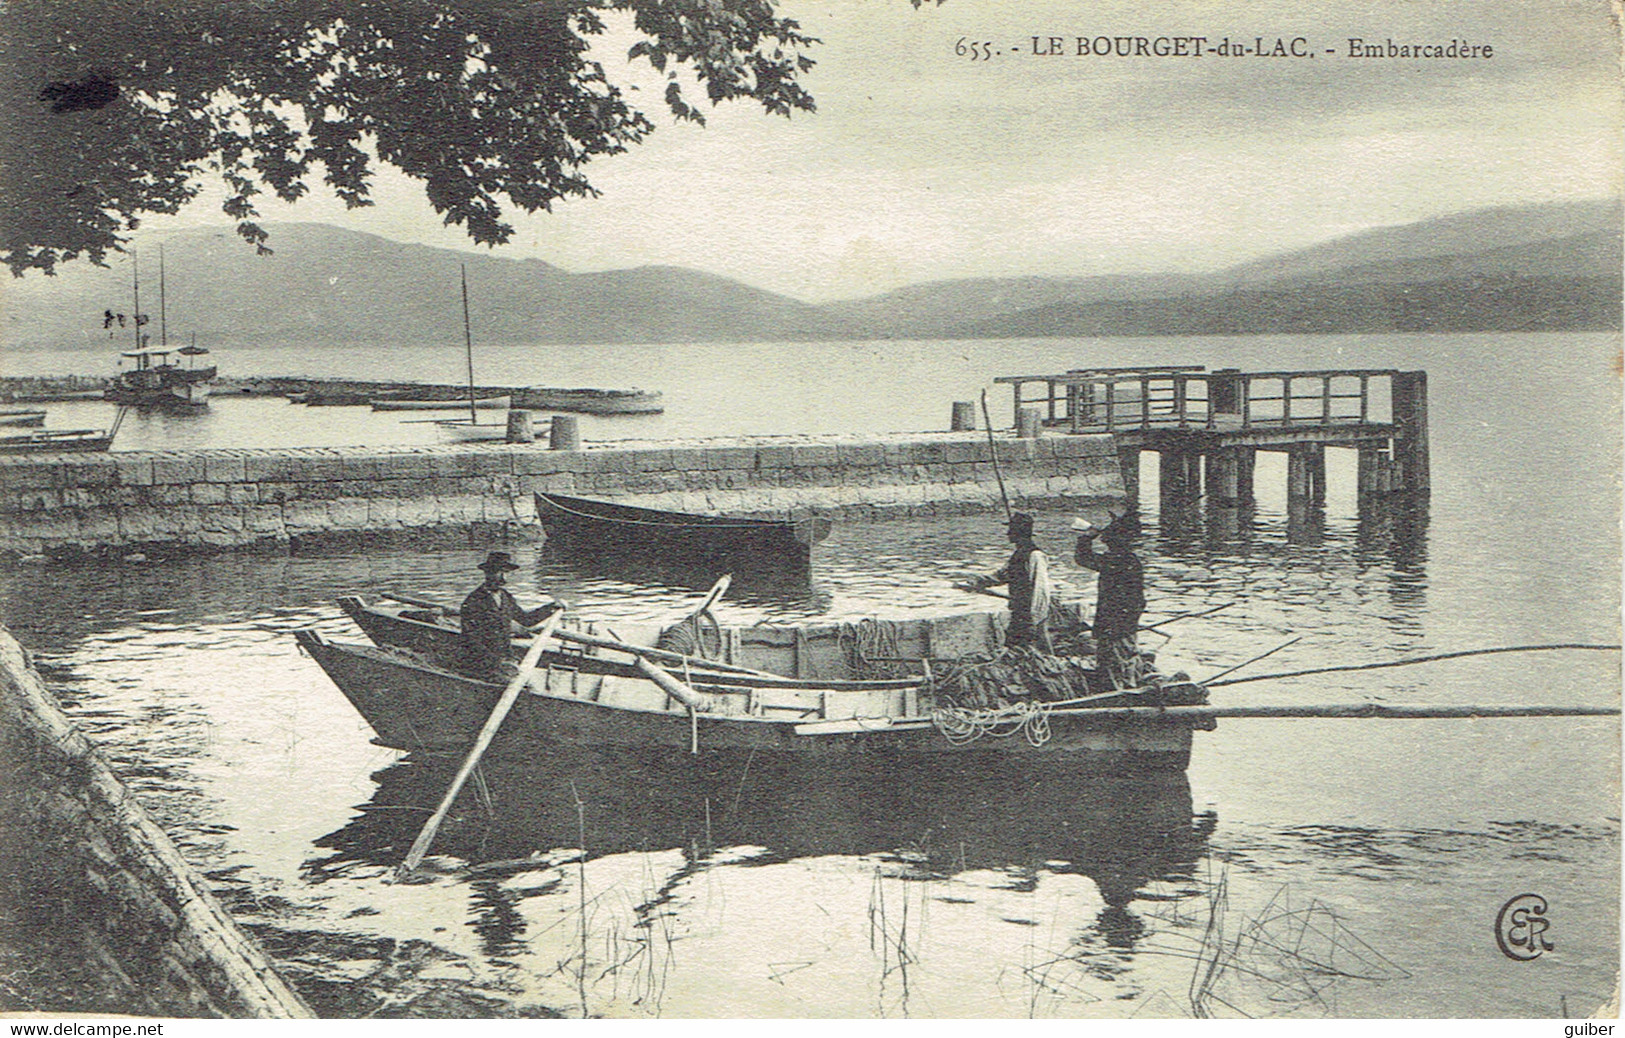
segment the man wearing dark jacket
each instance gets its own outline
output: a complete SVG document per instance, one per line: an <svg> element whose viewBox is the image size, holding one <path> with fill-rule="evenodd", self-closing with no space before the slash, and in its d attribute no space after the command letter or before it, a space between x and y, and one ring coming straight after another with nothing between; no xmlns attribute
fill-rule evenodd
<svg viewBox="0 0 1625 1038"><path fill-rule="evenodd" d="M1142 667L1137 645L1139 622L1145 607L1143 566L1132 549L1133 520L1120 515L1103 529L1090 530L1080 535L1076 548L1076 563L1098 573L1097 601L1092 628L1098 668L1114 689L1135 688L1140 683ZM1096 552L1093 542L1097 536L1106 543L1106 552Z"/></svg>
<svg viewBox="0 0 1625 1038"><path fill-rule="evenodd" d="M505 586L505 573L519 568L507 552L491 552L479 568L485 572L485 581L466 597L460 609L466 671L487 680L502 681L512 667L509 658L513 622L530 628L563 607L559 602L550 601L533 610L523 610Z"/></svg>

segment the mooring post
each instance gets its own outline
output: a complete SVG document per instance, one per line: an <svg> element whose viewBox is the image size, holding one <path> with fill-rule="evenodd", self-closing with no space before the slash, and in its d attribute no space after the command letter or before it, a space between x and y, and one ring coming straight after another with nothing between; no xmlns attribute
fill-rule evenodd
<svg viewBox="0 0 1625 1038"><path fill-rule="evenodd" d="M1426 496L1430 491L1430 473L1428 439L1427 371L1394 372L1391 378L1391 409L1395 432L1393 445L1395 462L1398 469L1398 488Z"/></svg>
<svg viewBox="0 0 1625 1038"><path fill-rule="evenodd" d="M1139 489L1140 447L1121 447L1118 452L1121 477L1124 488L1126 506L1131 512L1139 507Z"/></svg>
<svg viewBox="0 0 1625 1038"><path fill-rule="evenodd" d="M973 431L977 429L975 413L976 405L974 401L953 401L951 407L951 416L950 431Z"/></svg>
<svg viewBox="0 0 1625 1038"><path fill-rule="evenodd" d="M1220 448L1206 454L1206 488L1210 504L1228 507L1235 507L1240 501L1240 473L1239 450L1235 448Z"/></svg>
<svg viewBox="0 0 1625 1038"><path fill-rule="evenodd" d="M1196 453L1169 449L1159 453L1159 496L1164 502L1172 500L1186 501L1198 499L1201 493L1201 455Z"/></svg>
<svg viewBox="0 0 1625 1038"><path fill-rule="evenodd" d="M533 443L535 438L531 412L522 410L508 410L505 439L509 443Z"/></svg>
<svg viewBox="0 0 1625 1038"><path fill-rule="evenodd" d="M1224 368L1215 370L1207 379L1208 391L1208 405L1210 421L1219 414L1240 416L1241 412L1240 399L1241 382L1239 368Z"/></svg>
<svg viewBox="0 0 1625 1038"><path fill-rule="evenodd" d="M1323 508L1326 500L1325 447L1323 443L1305 444L1310 482L1310 501L1314 507Z"/></svg>
<svg viewBox="0 0 1625 1038"><path fill-rule="evenodd" d="M1035 439L1039 437L1042 428L1041 413L1038 408L1019 408L1016 415L1016 433L1018 438L1027 439Z"/></svg>
<svg viewBox="0 0 1625 1038"><path fill-rule="evenodd" d="M555 415L551 420L549 444L551 450L578 450L582 446L577 415Z"/></svg>
<svg viewBox="0 0 1625 1038"><path fill-rule="evenodd" d="M1252 508L1256 505L1255 486L1256 449L1251 447L1234 447L1237 458L1237 495L1238 505L1245 508Z"/></svg>

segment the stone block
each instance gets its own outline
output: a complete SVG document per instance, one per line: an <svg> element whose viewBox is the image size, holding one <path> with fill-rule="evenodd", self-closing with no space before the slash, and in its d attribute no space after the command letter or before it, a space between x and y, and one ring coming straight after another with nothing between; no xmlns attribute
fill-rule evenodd
<svg viewBox="0 0 1625 1038"><path fill-rule="evenodd" d="M462 525L483 520L484 515L483 503L481 497L470 495L436 496L438 524Z"/></svg>
<svg viewBox="0 0 1625 1038"><path fill-rule="evenodd" d="M758 453L756 448L748 447L713 447L702 450L704 466L709 469L728 470L739 470L756 468Z"/></svg>
<svg viewBox="0 0 1625 1038"><path fill-rule="evenodd" d="M253 483L291 481L297 477L299 468L298 461L285 453L268 451L256 451L244 454L244 481Z"/></svg>
<svg viewBox="0 0 1625 1038"><path fill-rule="evenodd" d="M473 452L468 456L472 474L484 477L503 475L510 475L514 472L513 459L507 450L492 447Z"/></svg>
<svg viewBox="0 0 1625 1038"><path fill-rule="evenodd" d="M186 484L157 484L143 489L144 497L149 504L159 507L174 507L191 503L191 486Z"/></svg>
<svg viewBox="0 0 1625 1038"><path fill-rule="evenodd" d="M423 453L393 453L379 456L376 460L378 478L393 479L414 479L431 477L436 473L431 456Z"/></svg>
<svg viewBox="0 0 1625 1038"><path fill-rule="evenodd" d="M1043 441L1032 439L1014 439L997 441L997 455L1001 463L1018 464L1031 464L1038 456L1038 444Z"/></svg>
<svg viewBox="0 0 1625 1038"><path fill-rule="evenodd" d="M785 468L794 464L793 446L764 446L756 448L756 469Z"/></svg>
<svg viewBox="0 0 1625 1038"><path fill-rule="evenodd" d="M200 483L190 487L190 502L200 505L215 505L224 504L227 500L227 485L212 483Z"/></svg>
<svg viewBox="0 0 1625 1038"><path fill-rule="evenodd" d="M246 481L246 459L242 456L218 454L204 455L205 479L211 483L242 483Z"/></svg>
<svg viewBox="0 0 1625 1038"><path fill-rule="evenodd" d="M0 465L0 485L13 490L57 489L56 464L32 459L25 460L5 459Z"/></svg>
<svg viewBox="0 0 1625 1038"><path fill-rule="evenodd" d="M344 453L340 459L344 482L348 482L377 480L382 477L381 466L384 455L372 453Z"/></svg>
<svg viewBox="0 0 1625 1038"><path fill-rule="evenodd" d="M246 483L242 484L231 484L224 486L227 493L227 502L236 505L253 505L259 503L259 489L257 485Z"/></svg>
<svg viewBox="0 0 1625 1038"><path fill-rule="evenodd" d="M333 529L350 530L367 528L369 512L369 500L364 498L342 497L328 502L327 507L328 521Z"/></svg>
<svg viewBox="0 0 1625 1038"><path fill-rule="evenodd" d="M680 472L691 473L707 468L705 457L705 451L695 448L673 448L668 452L670 456L672 469Z"/></svg>
<svg viewBox="0 0 1625 1038"><path fill-rule="evenodd" d="M120 539L120 531L118 518L119 510L111 507L92 507L77 510L80 541L88 547L119 543Z"/></svg>
<svg viewBox="0 0 1625 1038"><path fill-rule="evenodd" d="M343 458L335 452L323 450L309 450L301 452L298 456L297 478L300 483L315 483L340 480L344 477Z"/></svg>
<svg viewBox="0 0 1625 1038"><path fill-rule="evenodd" d="M909 457L913 463L923 465L940 465L947 461L947 444L935 441L915 441L909 445Z"/></svg>
<svg viewBox="0 0 1625 1038"><path fill-rule="evenodd" d="M145 506L139 505L119 510L118 521L120 539L127 543L160 539L160 531L166 531L162 515L158 510Z"/></svg>
<svg viewBox="0 0 1625 1038"><path fill-rule="evenodd" d="M283 511L281 507L273 505L248 505L241 509L244 531L260 536L286 537L286 530L283 519Z"/></svg>
<svg viewBox="0 0 1625 1038"><path fill-rule="evenodd" d="M112 455L117 472L117 482L125 486L142 486L151 485L154 481L153 461L151 457L140 455L122 456Z"/></svg>
<svg viewBox="0 0 1625 1038"><path fill-rule="evenodd" d="M57 471L57 478L63 487L103 486L116 484L118 480L118 463L109 455L90 457L80 457L60 466Z"/></svg>
<svg viewBox="0 0 1625 1038"><path fill-rule="evenodd" d="M163 454L153 457L153 482L158 485L191 484L204 482L206 476L204 458L200 455Z"/></svg>
<svg viewBox="0 0 1625 1038"><path fill-rule="evenodd" d="M884 447L877 443L866 443L864 444L842 444L837 447L839 463L844 468L863 468L887 465L887 456Z"/></svg>
<svg viewBox="0 0 1625 1038"><path fill-rule="evenodd" d="M267 505L278 505L284 502L299 499L301 495L302 485L295 483L265 482L257 485L259 503Z"/></svg>
<svg viewBox="0 0 1625 1038"><path fill-rule="evenodd" d="M674 466L672 452L668 449L655 449L630 452L634 471L643 472L667 472L672 470Z"/></svg>
<svg viewBox="0 0 1625 1038"><path fill-rule="evenodd" d="M513 475L522 477L535 476L545 476L571 471L568 462L578 453L561 451L557 452L521 449L510 454L511 471Z"/></svg>
<svg viewBox="0 0 1625 1038"><path fill-rule="evenodd" d="M624 473L636 471L636 452L615 449L617 450L597 450L585 452L584 456L588 461L588 471L596 473Z"/></svg>
<svg viewBox="0 0 1625 1038"><path fill-rule="evenodd" d="M527 478L522 485L526 493L544 492L571 495L576 491L576 478L574 474L565 472Z"/></svg>
<svg viewBox="0 0 1625 1038"><path fill-rule="evenodd" d="M466 448L453 451L438 451L427 455L431 460L433 474L437 478L460 478L476 474L474 457Z"/></svg>
<svg viewBox="0 0 1625 1038"><path fill-rule="evenodd" d="M240 534L244 529L244 519L240 509L232 506L222 506L203 509L201 513L202 533L227 533Z"/></svg>
<svg viewBox="0 0 1625 1038"><path fill-rule="evenodd" d="M431 497L424 498L405 498L399 499L396 511L396 518L402 527L415 528L435 525L438 521L439 507L437 500Z"/></svg>
<svg viewBox="0 0 1625 1038"><path fill-rule="evenodd" d="M832 444L795 445L791 449L792 463L796 468L817 467L832 467L839 464L838 447Z"/></svg>
<svg viewBox="0 0 1625 1038"><path fill-rule="evenodd" d="M303 535L328 529L327 501L301 499L288 502L282 506L283 521L287 532L291 535Z"/></svg>

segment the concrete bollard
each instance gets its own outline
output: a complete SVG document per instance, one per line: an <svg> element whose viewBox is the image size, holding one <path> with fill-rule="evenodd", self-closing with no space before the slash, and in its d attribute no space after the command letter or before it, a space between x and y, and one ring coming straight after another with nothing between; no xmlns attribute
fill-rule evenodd
<svg viewBox="0 0 1625 1038"><path fill-rule="evenodd" d="M954 401L952 405L950 431L973 431L977 428L976 419L975 403L971 401Z"/></svg>
<svg viewBox="0 0 1625 1038"><path fill-rule="evenodd" d="M1035 439L1040 437L1042 428L1040 412L1037 408L1020 408L1017 413L1017 438Z"/></svg>
<svg viewBox="0 0 1625 1038"><path fill-rule="evenodd" d="M550 440L550 450L579 450L581 446L578 417L574 415L556 415L551 419Z"/></svg>
<svg viewBox="0 0 1625 1038"><path fill-rule="evenodd" d="M507 443L533 443L535 438L531 413L527 410L509 410L507 414L507 425L505 438Z"/></svg>

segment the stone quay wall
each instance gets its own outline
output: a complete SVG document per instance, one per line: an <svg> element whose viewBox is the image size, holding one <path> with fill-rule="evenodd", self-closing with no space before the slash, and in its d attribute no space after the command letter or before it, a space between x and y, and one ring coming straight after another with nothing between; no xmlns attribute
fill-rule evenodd
<svg viewBox="0 0 1625 1038"><path fill-rule="evenodd" d="M533 492L545 491L679 511L750 517L810 513L852 519L971 513L999 509L998 475L1014 504L1122 501L1124 486L1117 450L1110 436L1002 437L992 444L979 433L934 433L888 437L804 437L602 444L582 450L550 450L543 444L478 444L423 447L206 450L0 457L0 551L13 556L171 547L300 546L308 541L436 531L509 532L535 527Z"/></svg>
<svg viewBox="0 0 1625 1038"><path fill-rule="evenodd" d="M312 1010L291 990L256 943L237 926L105 762L101 754L62 711L14 638L0 627L0 834L5 838L6 892L54 949L81 949L128 1012L157 1017L310 1018Z"/></svg>

